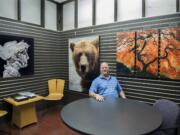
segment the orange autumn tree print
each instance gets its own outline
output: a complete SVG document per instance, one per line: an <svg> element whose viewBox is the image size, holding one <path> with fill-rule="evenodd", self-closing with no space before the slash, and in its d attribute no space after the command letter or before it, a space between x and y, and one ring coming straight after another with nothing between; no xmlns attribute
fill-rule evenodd
<svg viewBox="0 0 180 135"><path fill-rule="evenodd" d="M133 32L118 32L116 36L117 37L116 40L116 46L117 44L116 52L117 70L119 71L116 71L124 75L132 75L134 74L135 62L135 33Z"/></svg>
<svg viewBox="0 0 180 135"><path fill-rule="evenodd" d="M136 72L137 76L140 76L145 77L143 76L152 77L157 77L158 73L158 31L153 29L144 31L140 32L137 32L136 45Z"/></svg>
<svg viewBox="0 0 180 135"><path fill-rule="evenodd" d="M118 31L116 40L117 42L117 48L116 52L117 56L116 58L117 64L117 72L121 74L122 75L135 75L141 77L155 77L157 76L158 68L158 31L156 30L148 30L146 31L140 32L134 33L136 32L119 32Z"/></svg>
<svg viewBox="0 0 180 135"><path fill-rule="evenodd" d="M175 80L180 80L180 27L176 27L178 28L174 28L162 29L160 32L160 66L160 74L161 78L167 78Z"/></svg>
<svg viewBox="0 0 180 135"><path fill-rule="evenodd" d="M118 32L116 36L116 52L117 72L118 74L128 76L133 76L149 78L159 78L163 79L180 80L180 27L176 27L174 28L170 28L158 30L152 29L139 32Z"/></svg>

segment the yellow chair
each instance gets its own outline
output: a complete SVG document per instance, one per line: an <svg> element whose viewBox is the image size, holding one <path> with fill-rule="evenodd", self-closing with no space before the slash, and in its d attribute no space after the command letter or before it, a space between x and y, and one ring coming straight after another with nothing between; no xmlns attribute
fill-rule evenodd
<svg viewBox="0 0 180 135"><path fill-rule="evenodd" d="M0 117L2 117L7 114L7 111L3 110L0 110Z"/></svg>
<svg viewBox="0 0 180 135"><path fill-rule="evenodd" d="M46 100L61 100L64 95L64 90L65 80L59 79L50 79L52 80L48 80L49 95L43 98Z"/></svg>

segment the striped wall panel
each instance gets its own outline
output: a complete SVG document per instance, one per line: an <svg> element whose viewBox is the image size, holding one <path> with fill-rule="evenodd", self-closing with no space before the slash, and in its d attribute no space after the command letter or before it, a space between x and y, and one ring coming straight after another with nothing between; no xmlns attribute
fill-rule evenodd
<svg viewBox="0 0 180 135"><path fill-rule="evenodd" d="M93 35L99 35L100 37L100 62L106 61L110 64L111 70L112 75L116 75L116 32L125 31L139 31L153 28L157 29L171 27L176 26L180 26L180 14L175 14L173 15L169 15L158 17L145 18L136 20L120 22L109 24L99 26L95 26L66 31L62 32L60 36L61 41L63 41L62 45L63 47L64 41L68 43L68 39L73 37L79 37ZM152 79L134 78L117 76L128 98L129 98L141 101L152 104L153 103L158 99L168 99L174 101L180 105L180 81L154 80Z"/></svg>
<svg viewBox="0 0 180 135"><path fill-rule="evenodd" d="M135 31L156 28L156 29L176 26L180 26L180 14L176 14L157 17L146 18L135 20L130 21L118 22L110 24L95 26L61 32L57 32L46 30L37 26L33 26L16 21L12 21L4 19L0 19L0 34L7 34L31 37L33 37L35 42L34 45L34 75L19 77L21 78L4 79L0 78L0 98L1 100L5 97L12 95L19 91L29 90L41 95L47 94L47 80L51 78L61 78L66 80L65 89L69 94L74 91L68 91L68 39L70 38L86 36L93 35L100 35L100 62L105 61L110 64L111 70L112 75L116 75L116 43L115 45L116 32L125 31ZM180 105L180 81L172 81L158 80L138 78L133 78L127 77L117 76L128 98L134 99L152 104L155 100L163 98L172 100Z"/></svg>
<svg viewBox="0 0 180 135"><path fill-rule="evenodd" d="M8 20L1 18L0 21L0 34L7 34L12 35L29 37L34 38L34 73L35 74L31 75L24 76L17 78L4 79L0 78L0 98L1 100L5 97L11 96L19 91L32 91L38 94L43 95L44 95L48 93L47 84L47 80L51 78L60 78L68 80L67 79L67 51L66 44L62 44L63 42L64 41L59 38L61 33L57 32L51 31L35 26L27 24L21 23L22 22Z"/></svg>

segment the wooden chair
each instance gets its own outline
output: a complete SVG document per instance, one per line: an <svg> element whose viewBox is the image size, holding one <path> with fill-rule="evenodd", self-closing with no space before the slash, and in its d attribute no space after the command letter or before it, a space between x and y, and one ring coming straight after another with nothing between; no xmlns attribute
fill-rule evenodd
<svg viewBox="0 0 180 135"><path fill-rule="evenodd" d="M48 84L49 94L48 96L44 97L44 100L61 100L63 98L64 94L64 90L65 80L59 79L50 79L52 80L48 80Z"/></svg>

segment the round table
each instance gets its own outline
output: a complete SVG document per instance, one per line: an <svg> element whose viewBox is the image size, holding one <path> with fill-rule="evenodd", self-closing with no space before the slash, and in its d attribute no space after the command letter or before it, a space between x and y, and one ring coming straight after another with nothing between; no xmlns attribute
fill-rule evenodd
<svg viewBox="0 0 180 135"><path fill-rule="evenodd" d="M153 131L159 127L162 121L162 117L159 111L154 108L151 106L141 102L135 100L116 98L106 98L104 102L98 102L93 98L84 98L86 99L81 99L73 102L63 107L62 111L61 112L61 116L64 122L69 126L74 129L87 134L100 135L139 135L149 133Z"/></svg>

